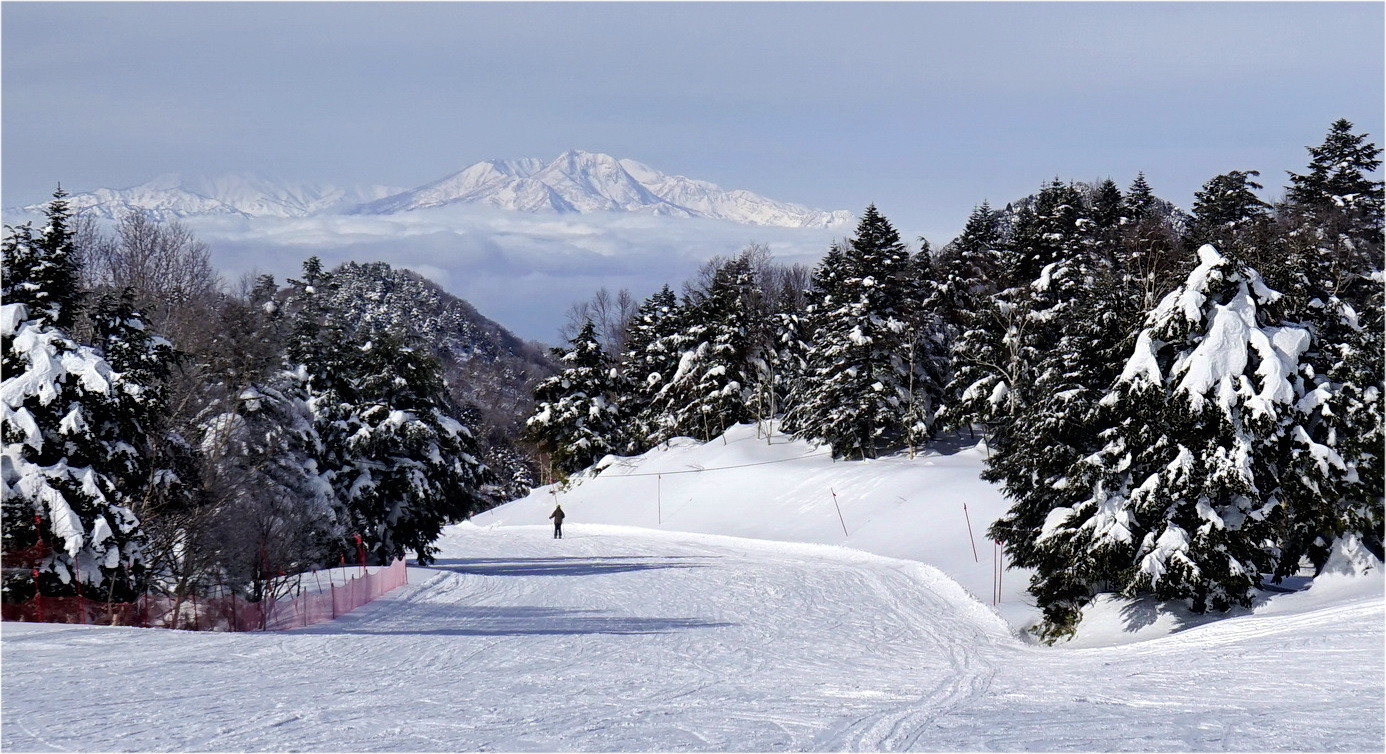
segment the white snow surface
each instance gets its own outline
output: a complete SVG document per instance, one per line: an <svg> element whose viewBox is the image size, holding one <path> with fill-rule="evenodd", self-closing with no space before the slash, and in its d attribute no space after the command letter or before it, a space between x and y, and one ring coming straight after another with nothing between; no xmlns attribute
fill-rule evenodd
<svg viewBox="0 0 1386 754"><path fill-rule="evenodd" d="M1003 617L1015 593L1004 588L1000 614L975 596L990 567L987 542L974 563L960 504L966 502L977 534L999 513L1000 497L976 476L986 448L942 448L917 457L833 463L827 453L776 435L770 444L745 425L706 446L682 440L636 459L609 459L601 474L558 496L568 514L563 540L554 540L546 521L554 496L547 489L446 530L435 567L410 569L410 584L329 624L269 634L196 633L149 629L4 623L2 747L8 751L742 751L859 750L978 751L1378 751L1383 743L1383 596L1379 570L1363 578L1345 564L1362 555L1345 547L1342 570L1301 591L1270 596L1251 610L1213 621L1154 604L1104 601L1091 610L1076 641L1054 649L1027 643Z"/></svg>

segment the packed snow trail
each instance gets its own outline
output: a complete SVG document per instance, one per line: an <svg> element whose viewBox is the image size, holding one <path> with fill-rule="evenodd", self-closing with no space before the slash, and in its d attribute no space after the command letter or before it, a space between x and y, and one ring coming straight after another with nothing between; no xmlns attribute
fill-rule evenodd
<svg viewBox="0 0 1386 754"><path fill-rule="evenodd" d="M143 629L5 624L3 639L3 750L463 751L1112 750L1376 750L1382 743L1382 602L1368 599L1301 614L1231 619L1150 642L1099 649L1041 649L1018 643L998 617L930 566L838 548L568 523L563 540L551 540L548 526L448 529L436 568L411 570L412 584L330 624L271 634L206 634Z"/></svg>

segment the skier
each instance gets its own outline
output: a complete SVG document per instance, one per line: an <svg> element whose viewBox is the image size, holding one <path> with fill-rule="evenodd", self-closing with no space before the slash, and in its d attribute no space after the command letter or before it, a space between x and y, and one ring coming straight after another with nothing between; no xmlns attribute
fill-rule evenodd
<svg viewBox="0 0 1386 754"><path fill-rule="evenodd" d="M554 521L554 538L562 538L562 524L565 514L559 504L556 504L554 512L548 517Z"/></svg>

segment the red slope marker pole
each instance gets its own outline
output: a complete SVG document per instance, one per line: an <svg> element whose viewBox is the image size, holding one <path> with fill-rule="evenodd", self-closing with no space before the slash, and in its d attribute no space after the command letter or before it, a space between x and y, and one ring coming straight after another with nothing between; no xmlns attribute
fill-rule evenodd
<svg viewBox="0 0 1386 754"><path fill-rule="evenodd" d="M963 501L963 508L969 534L969 538L974 556L974 562L980 562L975 545L975 539L974 539L970 524L970 517L968 513L966 503Z"/></svg>
<svg viewBox="0 0 1386 754"><path fill-rule="evenodd" d="M845 525L845 521L842 515L835 491L830 486L830 492L832 495L835 507L839 516L845 538L850 536Z"/></svg>

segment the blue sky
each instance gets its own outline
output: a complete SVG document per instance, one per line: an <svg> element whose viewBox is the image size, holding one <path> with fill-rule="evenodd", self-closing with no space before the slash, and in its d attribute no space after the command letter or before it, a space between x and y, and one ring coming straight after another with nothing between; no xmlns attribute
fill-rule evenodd
<svg viewBox="0 0 1386 754"><path fill-rule="evenodd" d="M276 178L417 186L484 158L551 157L571 148L633 158L660 169L819 208L859 210L872 201L909 237L946 242L983 198L997 205L1032 192L1050 177L1085 180L1110 176L1124 187L1142 170L1158 193L1183 206L1209 177L1234 169L1260 169L1269 199L1279 194L1286 170L1300 169L1332 120L1344 116L1382 143L1383 91L1383 3L429 3L3 3L3 187L5 207L41 200L59 180L71 191L134 185L162 173L252 172Z"/></svg>

